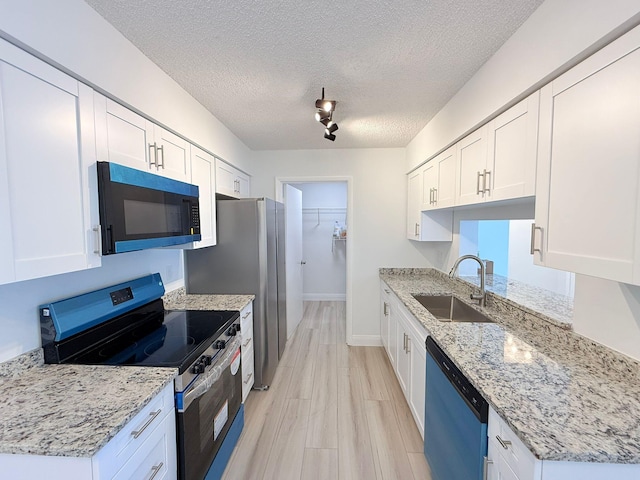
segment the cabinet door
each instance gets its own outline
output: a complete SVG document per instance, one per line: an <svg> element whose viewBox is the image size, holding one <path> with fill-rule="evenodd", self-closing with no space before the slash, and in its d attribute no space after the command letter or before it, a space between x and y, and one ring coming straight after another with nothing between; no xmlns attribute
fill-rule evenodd
<svg viewBox="0 0 640 480"><path fill-rule="evenodd" d="M483 173L486 169L487 149L486 133L487 128L485 125L466 137L457 144L458 170L458 180L456 205L462 205L476 203L484 201L485 178Z"/></svg>
<svg viewBox="0 0 640 480"><path fill-rule="evenodd" d="M640 236L638 219L640 184L640 88L640 29L636 28L589 58L542 89L540 104L540 135L535 213L537 229L535 239L535 263L560 269L628 283L640 284L640 271L636 252L640 251Z"/></svg>
<svg viewBox="0 0 640 480"><path fill-rule="evenodd" d="M409 395L410 375L411 366L409 350L409 341L410 337L409 333L409 329L404 318L397 309L392 313L398 316L397 327L397 338L396 340L397 350L396 371L400 385L408 400Z"/></svg>
<svg viewBox="0 0 640 480"><path fill-rule="evenodd" d="M389 344L389 347L387 351L391 364L395 371L397 360L397 355L398 351L397 344L397 340L399 332L398 319L398 311L396 307L395 301L391 300L389 303L388 313L389 325L389 336L388 340Z"/></svg>
<svg viewBox="0 0 640 480"><path fill-rule="evenodd" d="M420 210L422 211L436 208L436 197L438 185L438 164L436 159L432 159L421 169L422 181L422 192L420 200Z"/></svg>
<svg viewBox="0 0 640 480"><path fill-rule="evenodd" d="M422 189L422 172L419 170L415 170L408 175L407 228L407 238L411 240L420 240L420 225Z"/></svg>
<svg viewBox="0 0 640 480"><path fill-rule="evenodd" d="M193 244L193 248L201 248L216 245L215 175L215 158L206 152L192 145L190 150L191 158L191 176L190 183L199 186L200 227L202 240Z"/></svg>
<svg viewBox="0 0 640 480"><path fill-rule="evenodd" d="M454 206L455 202L455 190L457 169L456 160L456 147L452 147L439 155L434 159L437 163L438 169L438 178L436 191L434 193L434 203L438 208L442 208Z"/></svg>
<svg viewBox="0 0 640 480"><path fill-rule="evenodd" d="M412 412L417 421L419 429L424 439L424 424L425 402L426 370L426 347L424 341L412 334L409 339L408 346L411 370L410 373L410 384L409 405Z"/></svg>
<svg viewBox="0 0 640 480"><path fill-rule="evenodd" d="M155 171L155 154L152 147L153 143L153 124L141 116L119 104L95 92L94 96L95 112L95 128L97 157L99 161L107 161L146 171Z"/></svg>
<svg viewBox="0 0 640 480"><path fill-rule="evenodd" d="M486 200L499 200L523 197L534 195L538 129L539 91L528 97L489 123L488 130L488 164L485 183Z"/></svg>
<svg viewBox="0 0 640 480"><path fill-rule="evenodd" d="M17 281L80 270L100 265L97 242L97 203L89 196L89 180L95 181L95 146L93 134L93 112L92 91L72 78L5 42L0 42L0 174L0 226L2 245L0 282Z"/></svg>
<svg viewBox="0 0 640 480"><path fill-rule="evenodd" d="M155 170L152 169L153 172L166 177L185 182L189 182L191 178L191 173L190 144L185 140L161 127L154 125L154 141L157 146L157 164Z"/></svg>

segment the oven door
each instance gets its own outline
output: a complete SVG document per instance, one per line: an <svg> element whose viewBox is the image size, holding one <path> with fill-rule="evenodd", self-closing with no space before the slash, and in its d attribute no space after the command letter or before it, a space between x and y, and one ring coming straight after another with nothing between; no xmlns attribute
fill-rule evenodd
<svg viewBox="0 0 640 480"><path fill-rule="evenodd" d="M182 397L182 410L178 404L177 424L179 475L180 480L200 480L204 479L240 407L242 391L242 380L240 361L240 350L238 344L232 344L232 348L228 348L205 374L200 375L189 387Z"/></svg>
<svg viewBox="0 0 640 480"><path fill-rule="evenodd" d="M193 185L107 162L98 162L98 189L103 255L174 245L200 240L198 187Z"/></svg>

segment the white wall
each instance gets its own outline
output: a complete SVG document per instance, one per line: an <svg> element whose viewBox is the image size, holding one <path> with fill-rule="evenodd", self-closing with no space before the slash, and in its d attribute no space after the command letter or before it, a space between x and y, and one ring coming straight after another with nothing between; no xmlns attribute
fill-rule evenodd
<svg viewBox="0 0 640 480"><path fill-rule="evenodd" d="M526 96L579 57L593 51L592 45L600 45L640 21L640 3L636 0L546 0L512 36L460 90L407 146L407 171L412 169L437 153L508 105Z"/></svg>
<svg viewBox="0 0 640 480"><path fill-rule="evenodd" d="M347 304L348 326L350 318L352 328L350 340L351 344L380 344L378 296L379 292L378 267L425 267L430 265L429 254L423 245L405 239L407 185L404 169L404 149L338 149L333 150L277 151L261 151L255 153L254 176L252 180L252 194L275 197L275 177L295 177L300 180L310 180L314 177L350 177L352 190L349 194L348 266L347 293L351 295L352 302Z"/></svg>
<svg viewBox="0 0 640 480"><path fill-rule="evenodd" d="M201 147L247 171L250 169L250 150L217 119L82 0L1 0L0 5L0 36L18 41L27 47L73 73L86 82L107 92L117 99L182 135Z"/></svg>
<svg viewBox="0 0 640 480"><path fill-rule="evenodd" d="M342 226L346 226L347 190L347 182L319 182L313 183L291 184L302 192L303 220L303 258L306 263L303 270L303 300L346 300L346 259L347 253L346 242L341 240L334 243L332 239L336 220Z"/></svg>
<svg viewBox="0 0 640 480"><path fill-rule="evenodd" d="M250 151L224 126L95 12L80 0L1 0L0 5L0 36L18 42L104 90L218 155L247 170L250 165ZM181 250L155 250L104 257L102 268L0 286L0 331L4 332L0 339L0 362L40 346L37 306L43 303L71 296L158 271L171 290L185 284Z"/></svg>

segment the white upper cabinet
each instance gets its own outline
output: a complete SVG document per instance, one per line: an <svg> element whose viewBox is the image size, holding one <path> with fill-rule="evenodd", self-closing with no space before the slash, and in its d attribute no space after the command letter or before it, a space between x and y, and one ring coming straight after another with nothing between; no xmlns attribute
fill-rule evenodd
<svg viewBox="0 0 640 480"><path fill-rule="evenodd" d="M454 205L455 201L456 169L456 151L455 147L451 147L435 157L426 164L422 169L423 181L421 210L450 207Z"/></svg>
<svg viewBox="0 0 640 480"><path fill-rule="evenodd" d="M484 174L485 199L494 201L531 196L535 195L536 156L537 152L539 109L539 90L490 122L487 129L488 143L487 173Z"/></svg>
<svg viewBox="0 0 640 480"><path fill-rule="evenodd" d="M0 284L96 267L100 265L97 199L91 192L95 192L96 182L92 90L59 71L6 42L0 40L0 246Z"/></svg>
<svg viewBox="0 0 640 480"><path fill-rule="evenodd" d="M238 198L246 198L250 196L250 181L249 176L223 161L216 158L216 192L229 197Z"/></svg>
<svg viewBox="0 0 640 480"><path fill-rule="evenodd" d="M215 158L208 153L192 145L191 146L191 183L199 187L200 228L202 240L193 244L193 248L200 248L216 245L215 174Z"/></svg>
<svg viewBox="0 0 640 480"><path fill-rule="evenodd" d="M465 205L484 201L486 189L485 175L487 164L487 127L486 125L472 133L457 143L458 161L458 173L456 193L456 205Z"/></svg>
<svg viewBox="0 0 640 480"><path fill-rule="evenodd" d="M540 104L540 134L535 209L536 227L532 241L535 263L568 271L634 284L640 284L640 196L640 28L636 28L590 57L542 89Z"/></svg>
<svg viewBox="0 0 640 480"><path fill-rule="evenodd" d="M97 155L99 161L107 161L146 171L185 182L189 182L191 177L191 162L188 142L121 105L97 93L94 99L95 106Z"/></svg>
<svg viewBox="0 0 640 480"><path fill-rule="evenodd" d="M407 208L407 228L406 233L408 239L418 241L451 241L453 237L453 212L450 210L433 210L427 212L423 211L424 178L425 165L424 169L418 169L408 174L407 179L408 183Z"/></svg>
<svg viewBox="0 0 640 480"><path fill-rule="evenodd" d="M456 205L462 205L532 196L535 194L536 155L537 151L539 98L539 91L530 96L466 137L458 143L458 166L459 172Z"/></svg>

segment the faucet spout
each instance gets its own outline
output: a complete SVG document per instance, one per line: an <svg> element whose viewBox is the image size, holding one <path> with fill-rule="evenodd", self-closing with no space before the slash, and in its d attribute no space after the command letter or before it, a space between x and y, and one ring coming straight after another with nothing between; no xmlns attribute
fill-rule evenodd
<svg viewBox="0 0 640 480"><path fill-rule="evenodd" d="M486 303L485 276L485 267L484 263L478 256L472 255L463 255L456 260L452 268L449 273L450 278L454 278L456 272L458 268L460 263L465 260L470 259L475 260L480 266L480 292L477 294L471 294L470 298L474 300L478 300L481 307L484 307Z"/></svg>

